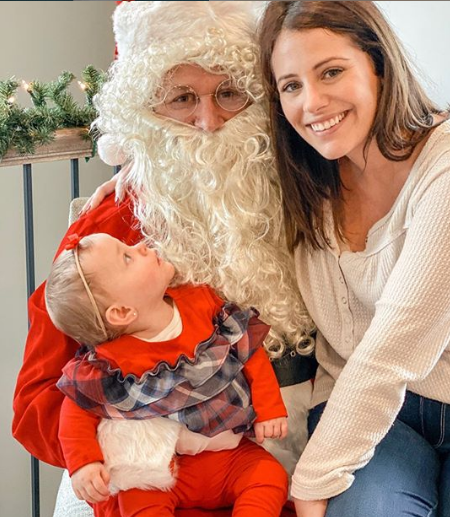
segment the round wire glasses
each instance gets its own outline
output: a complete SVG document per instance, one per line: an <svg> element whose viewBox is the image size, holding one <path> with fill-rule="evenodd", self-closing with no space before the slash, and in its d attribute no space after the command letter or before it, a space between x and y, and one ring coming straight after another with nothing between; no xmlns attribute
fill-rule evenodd
<svg viewBox="0 0 450 517"><path fill-rule="evenodd" d="M214 93L205 94L199 95L192 87L180 85L172 86L165 94L162 103L170 115L178 119L186 119L194 113L198 106L201 97L210 96L214 97L216 105L226 111L233 112L239 111L246 107L250 100L249 96L246 91L237 88L235 84L230 79L226 79L219 84Z"/></svg>

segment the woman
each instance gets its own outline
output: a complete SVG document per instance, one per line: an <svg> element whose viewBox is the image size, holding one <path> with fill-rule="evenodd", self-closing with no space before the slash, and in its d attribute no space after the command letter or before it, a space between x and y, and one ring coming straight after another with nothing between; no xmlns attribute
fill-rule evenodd
<svg viewBox="0 0 450 517"><path fill-rule="evenodd" d="M295 470L292 487L298 517L335 517L450 516L450 436L449 432L450 374L450 235L447 228L450 223L450 121L422 90L393 31L373 2L293 2L270 2L261 27L262 64L271 105L271 121L282 188L289 246L295 253L297 279L305 303L318 328L317 358L319 365L309 422L311 438Z"/></svg>

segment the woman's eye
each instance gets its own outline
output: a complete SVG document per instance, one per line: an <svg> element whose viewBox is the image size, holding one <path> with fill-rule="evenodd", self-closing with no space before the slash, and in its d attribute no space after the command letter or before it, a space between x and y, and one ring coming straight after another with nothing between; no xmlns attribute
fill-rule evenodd
<svg viewBox="0 0 450 517"><path fill-rule="evenodd" d="M283 93L286 92L288 93L297 91L301 89L301 84L297 82L289 82L283 86L281 90Z"/></svg>
<svg viewBox="0 0 450 517"><path fill-rule="evenodd" d="M124 254L124 260L127 265L131 260L131 256L125 253Z"/></svg>
<svg viewBox="0 0 450 517"><path fill-rule="evenodd" d="M325 78L329 78L331 79L336 77L342 73L343 71L342 69L338 68L332 68L334 69L329 69L325 71L323 75Z"/></svg>

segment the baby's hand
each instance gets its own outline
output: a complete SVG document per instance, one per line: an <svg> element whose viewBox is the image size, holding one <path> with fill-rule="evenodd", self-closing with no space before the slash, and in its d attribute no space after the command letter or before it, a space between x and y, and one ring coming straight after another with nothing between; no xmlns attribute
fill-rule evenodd
<svg viewBox="0 0 450 517"><path fill-rule="evenodd" d="M254 424L254 428L256 437L256 441L261 444L263 443L265 438L271 438L282 439L286 437L288 428L287 423L287 417L282 417L256 423Z"/></svg>
<svg viewBox="0 0 450 517"><path fill-rule="evenodd" d="M97 503L106 500L110 495L108 487L110 477L104 465L100 462L95 462L86 465L77 470L72 476L71 479L73 489L78 499L84 500L90 503Z"/></svg>

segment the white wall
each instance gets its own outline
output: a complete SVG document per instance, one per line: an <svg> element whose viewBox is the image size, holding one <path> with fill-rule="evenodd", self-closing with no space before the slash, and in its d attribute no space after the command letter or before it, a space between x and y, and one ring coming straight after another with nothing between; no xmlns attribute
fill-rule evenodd
<svg viewBox="0 0 450 517"><path fill-rule="evenodd" d="M450 1L379 1L375 2L380 6L404 44L406 50L422 76L422 82L431 98L443 108L450 103L450 32L449 28L450 12Z"/></svg>
<svg viewBox="0 0 450 517"><path fill-rule="evenodd" d="M78 76L88 63L106 70L113 57L114 46L111 25L111 14L115 6L114 1L76 2L0 2L0 78L5 79L14 75L19 79L52 81L65 69ZM16 376L20 366L27 331L22 174L21 167L0 168L1 203L0 208L0 326L2 333L0 338L2 359L0 368L0 517L12 516L25 517L31 516L30 477L29 454L11 437L12 397ZM65 162L35 165L33 175L33 192L35 212L36 285L48 274L48 268L57 245L67 225L68 206L70 198L69 164ZM80 160L80 195L89 195L98 184L110 177L111 170L95 159L88 163ZM42 504L41 517L51 517L57 485L60 475L60 470L41 464ZM81 102L83 96L75 84L73 92ZM27 106L28 100L24 91L19 98Z"/></svg>
<svg viewBox="0 0 450 517"><path fill-rule="evenodd" d="M113 44L110 17L115 5L113 1L69 2L0 2L0 78L16 77L27 79L54 80L61 71L69 70L77 75L89 63L106 70L112 57ZM11 404L16 376L20 366L27 329L22 179L21 168L0 168L1 203L0 208L0 293L0 316L2 361L0 367L0 516L30 517L29 456L10 436L10 426L12 415ZM450 48L450 32L447 27L450 16L450 2L400 1L396 2L384 1L379 3L391 20L412 56L418 59L421 69L430 76L436 86L428 87L433 99L442 104L450 102L450 69L447 55ZM34 176L36 271L36 285L44 279L56 247L65 230L69 200L68 165L62 162L36 166ZM110 171L95 160L87 165L80 161L81 195L89 195L95 186L109 177ZM59 476L58 470L42 465L42 517L50 517Z"/></svg>

